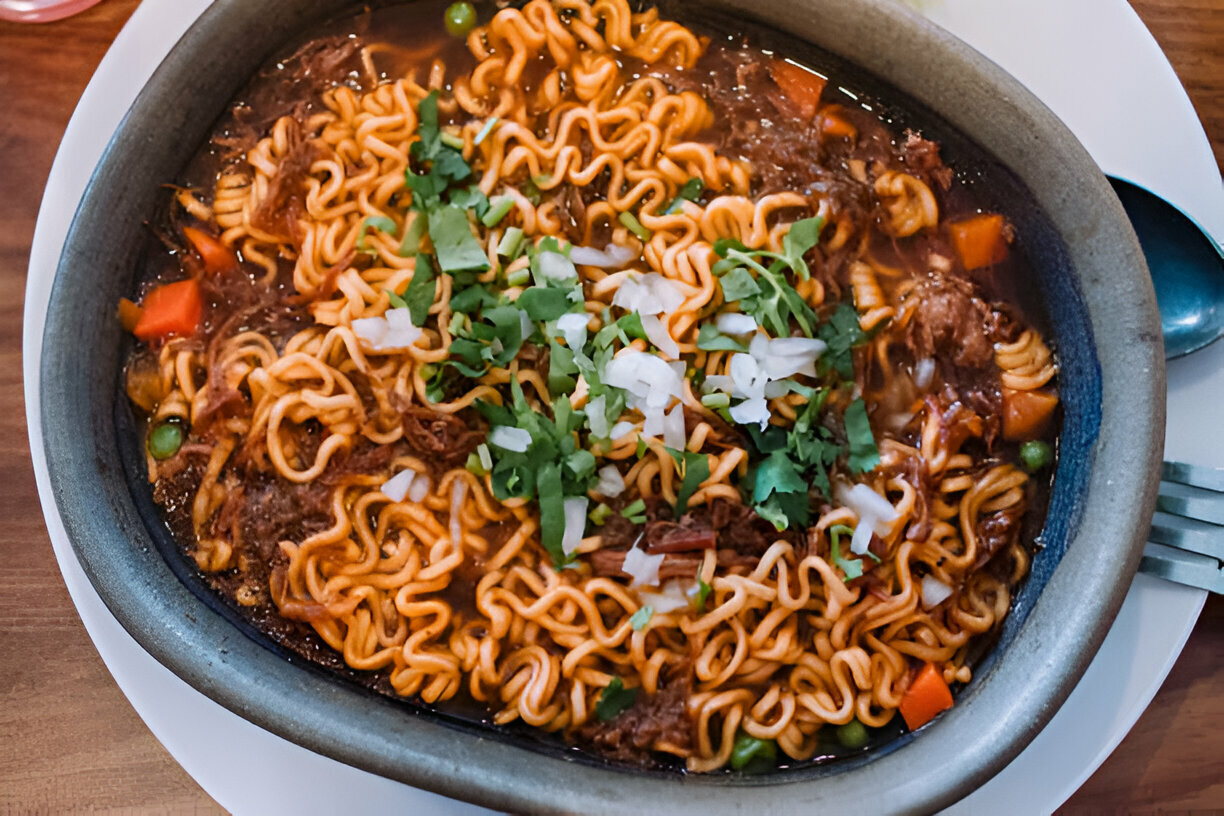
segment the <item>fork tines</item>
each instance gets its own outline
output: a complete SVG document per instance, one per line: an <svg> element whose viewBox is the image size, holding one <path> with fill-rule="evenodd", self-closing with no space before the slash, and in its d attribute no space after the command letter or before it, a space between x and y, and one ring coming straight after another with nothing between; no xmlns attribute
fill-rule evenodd
<svg viewBox="0 0 1224 816"><path fill-rule="evenodd" d="M1162 478L1149 540L1154 543L1147 546L1139 570L1171 580L1215 592L1224 592L1224 470L1191 465L1177 462L1164 462L1162 469Z"/></svg>

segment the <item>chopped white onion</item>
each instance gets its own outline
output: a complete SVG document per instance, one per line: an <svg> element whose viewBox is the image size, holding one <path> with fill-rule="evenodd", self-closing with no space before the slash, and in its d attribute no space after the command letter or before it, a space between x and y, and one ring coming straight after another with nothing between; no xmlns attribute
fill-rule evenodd
<svg viewBox="0 0 1224 816"><path fill-rule="evenodd" d="M519 453L525 452L531 444L531 435L527 430L515 427L505 426L494 426L490 432L488 438L489 444L507 451Z"/></svg>
<svg viewBox="0 0 1224 816"><path fill-rule="evenodd" d="M622 475L615 465L609 464L598 470L598 481L595 487L597 493L608 498L614 498L622 493L626 486Z"/></svg>
<svg viewBox="0 0 1224 816"><path fill-rule="evenodd" d="M549 280L562 282L573 280L579 276L573 262L563 255L555 252L542 252L537 255L537 265L540 277Z"/></svg>
<svg viewBox="0 0 1224 816"><path fill-rule="evenodd" d="M768 405L764 397L746 399L728 410L734 421L740 424L758 424L762 432L766 429L771 415Z"/></svg>
<svg viewBox="0 0 1224 816"><path fill-rule="evenodd" d="M735 390L735 383L732 377L725 375L710 375L705 378L702 385L702 390L707 393L717 391L719 392L730 393Z"/></svg>
<svg viewBox="0 0 1224 816"><path fill-rule="evenodd" d="M764 362L769 355L770 343L770 339L766 334L758 333L751 338L749 345L749 354L759 362Z"/></svg>
<svg viewBox="0 0 1224 816"><path fill-rule="evenodd" d="M608 434L608 438L614 441L618 440L637 429L634 423L626 421L620 421L613 425Z"/></svg>
<svg viewBox="0 0 1224 816"><path fill-rule="evenodd" d="M632 408L641 408L645 406L665 408L672 398L681 398L683 394L683 374L677 374L674 368L657 355L632 349L626 349L608 362L601 374L601 379L604 384L623 389L627 392L627 405Z"/></svg>
<svg viewBox="0 0 1224 816"><path fill-rule="evenodd" d="M352 320L352 328L355 335L367 348L373 351L391 351L405 349L413 346L423 333L422 329L412 324L409 310L404 308L389 309L383 316Z"/></svg>
<svg viewBox="0 0 1224 816"><path fill-rule="evenodd" d="M557 330L561 332L565 339L568 347L575 351L581 351L587 339L587 331L590 318L587 314L567 313L558 318L556 322Z"/></svg>
<svg viewBox="0 0 1224 816"><path fill-rule="evenodd" d="M764 398L764 388L768 378L755 357L749 354L737 353L731 356L729 368L730 375L735 385L731 392L733 396L741 396L751 399Z"/></svg>
<svg viewBox="0 0 1224 816"><path fill-rule="evenodd" d="M675 359L679 357L680 353L679 347L659 317L655 315L644 315L639 318L648 340L668 358Z"/></svg>
<svg viewBox="0 0 1224 816"><path fill-rule="evenodd" d="M936 367L935 359L929 358L923 358L916 363L914 369L914 381L918 388L925 389L929 387L932 383Z"/></svg>
<svg viewBox="0 0 1224 816"><path fill-rule="evenodd" d="M467 484L465 480L456 478L452 484L452 489L449 524L449 529L452 545L458 548L462 539L461 516L463 503L467 490Z"/></svg>
<svg viewBox="0 0 1224 816"><path fill-rule="evenodd" d="M791 381L785 380L771 380L765 384L764 395L766 399L773 399L785 396L790 390Z"/></svg>
<svg viewBox="0 0 1224 816"><path fill-rule="evenodd" d="M659 581L659 569L664 559L664 554L650 555L643 550L635 547L627 552L621 570L632 577L631 586L656 586Z"/></svg>
<svg viewBox="0 0 1224 816"><path fill-rule="evenodd" d="M874 532L874 519L868 516L860 517L859 522L855 528L851 540L850 548L851 552L857 555L862 555L868 552Z"/></svg>
<svg viewBox="0 0 1224 816"><path fill-rule="evenodd" d="M567 556L575 552L581 543L585 529L588 501L587 497L570 497L563 500L564 516L564 527L561 545L563 551Z"/></svg>
<svg viewBox="0 0 1224 816"><path fill-rule="evenodd" d="M430 491L431 485L431 481L429 477L424 475L419 475L413 481L409 490L408 495L409 500L418 504L424 501Z"/></svg>
<svg viewBox="0 0 1224 816"><path fill-rule="evenodd" d="M651 607L656 614L664 614L681 609L689 608L690 600L686 589L678 579L671 579L664 583L660 592L639 591L638 598L642 605Z"/></svg>
<svg viewBox="0 0 1224 816"><path fill-rule="evenodd" d="M381 492L394 502L402 502L407 494L416 476L415 470L407 469L398 473L382 485Z"/></svg>
<svg viewBox="0 0 1224 816"><path fill-rule="evenodd" d="M665 414L662 408L650 406L646 406L641 409L644 419L642 426L642 436L648 438L657 438L664 432L665 422Z"/></svg>
<svg viewBox="0 0 1224 816"><path fill-rule="evenodd" d="M817 338L797 337L773 338L769 344L769 354L781 356L804 356L817 357L825 351L827 347L825 342Z"/></svg>
<svg viewBox="0 0 1224 816"><path fill-rule="evenodd" d="M859 517L851 543L851 551L860 555L867 552L873 533L883 536L887 534L891 523L899 517L897 511L887 499L874 491L870 486L863 484L856 484L848 488L845 483L839 482L834 487L834 498L844 506L852 510Z"/></svg>
<svg viewBox="0 0 1224 816"><path fill-rule="evenodd" d="M571 247L570 258L573 263L583 265L611 269L621 269L641 255L631 248L609 243L604 250L586 247L578 246Z"/></svg>
<svg viewBox="0 0 1224 816"><path fill-rule="evenodd" d="M921 584L921 595L923 608L930 609L937 606L953 594L953 588L944 583L934 576L930 574L923 576Z"/></svg>
<svg viewBox="0 0 1224 816"><path fill-rule="evenodd" d="M525 341L535 333L536 329L535 325L525 311L519 310L519 316L522 339Z"/></svg>
<svg viewBox="0 0 1224 816"><path fill-rule="evenodd" d="M718 315L715 321L716 328L722 333L730 335L745 335L755 332L758 326L757 322L752 316L734 312L726 312Z"/></svg>
<svg viewBox="0 0 1224 816"><path fill-rule="evenodd" d="M663 439L666 446L675 450L684 450L687 440L685 422L682 403L677 403L665 417L663 425Z"/></svg>
<svg viewBox="0 0 1224 816"><path fill-rule="evenodd" d="M685 296L671 281L658 273L652 272L641 275L630 274L621 283L613 297L612 304L630 311L636 311L642 316L673 312L683 304Z"/></svg>

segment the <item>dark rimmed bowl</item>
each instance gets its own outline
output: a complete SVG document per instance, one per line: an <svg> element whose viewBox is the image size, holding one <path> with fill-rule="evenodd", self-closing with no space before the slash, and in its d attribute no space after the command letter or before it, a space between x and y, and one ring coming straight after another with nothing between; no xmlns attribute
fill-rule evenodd
<svg viewBox="0 0 1224 816"><path fill-rule="evenodd" d="M1017 755L1055 713L1088 665L1123 600L1140 555L1154 501L1164 424L1164 367L1158 315L1140 249L1122 210L1090 157L1063 125L1018 83L966 45L888 0L726 0L704 4L787 31L875 75L984 149L1028 191L1018 213L1059 357L1065 414L1059 464L1041 550L996 646L954 708L926 728L865 757L766 776L684 777L621 771L448 722L286 658L245 634L177 577L155 540L161 535L140 511L142 487L125 477L120 382L123 340L113 309L137 276L145 222L155 217L162 183L177 177L231 97L266 58L317 22L367 4L332 0L283 0L269 16L267 2L216 0L163 62L120 125L85 192L60 259L43 338L40 398L45 449L55 501L77 556L108 609L147 651L194 687L239 715L302 746L372 772L490 807L538 812L778 812L808 805L852 808L851 812L928 811L949 804L983 783Z"/></svg>

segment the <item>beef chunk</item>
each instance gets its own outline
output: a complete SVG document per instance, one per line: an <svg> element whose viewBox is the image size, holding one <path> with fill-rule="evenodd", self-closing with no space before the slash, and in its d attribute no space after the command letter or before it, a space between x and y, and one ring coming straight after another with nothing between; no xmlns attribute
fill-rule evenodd
<svg viewBox="0 0 1224 816"><path fill-rule="evenodd" d="M579 729L578 738L599 753L611 759L642 766L650 765L649 752L661 742L685 751L693 746L693 723L688 714L686 702L690 693L691 683L687 667L682 671L676 671L665 686L651 696L640 692L633 705L608 722L602 722L597 719Z"/></svg>

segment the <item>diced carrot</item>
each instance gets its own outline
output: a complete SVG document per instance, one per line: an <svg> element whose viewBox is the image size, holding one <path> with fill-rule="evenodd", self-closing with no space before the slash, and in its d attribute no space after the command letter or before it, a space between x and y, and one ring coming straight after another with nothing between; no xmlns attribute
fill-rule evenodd
<svg viewBox="0 0 1224 816"><path fill-rule="evenodd" d="M905 692L899 705L899 710L909 730L914 731L927 723L940 713L953 706L953 699L948 685L944 680L941 671L933 664L928 662L924 665Z"/></svg>
<svg viewBox="0 0 1224 816"><path fill-rule="evenodd" d="M1039 438L1047 431L1059 401L1057 395L1046 391L1026 391L1002 388L1003 405L1002 432L1004 439L1011 441L1025 441Z"/></svg>
<svg viewBox="0 0 1224 816"><path fill-rule="evenodd" d="M141 304L142 312L132 332L135 336L146 341L174 334L187 335L195 332L199 324L203 308L203 300L199 283L194 278L159 286L148 293Z"/></svg>
<svg viewBox="0 0 1224 816"><path fill-rule="evenodd" d="M800 118L809 121L815 116L821 94L826 83L823 77L807 69L783 60L775 59L770 64L769 73L789 103L793 104Z"/></svg>
<svg viewBox="0 0 1224 816"><path fill-rule="evenodd" d="M126 298L121 298L118 305L118 316L121 326L125 331L132 332L139 321L142 314L142 308L132 301Z"/></svg>
<svg viewBox="0 0 1224 816"><path fill-rule="evenodd" d="M819 119L819 128L822 134L830 137L852 141L857 138L857 130L848 120L827 109L821 112Z"/></svg>
<svg viewBox="0 0 1224 816"><path fill-rule="evenodd" d="M184 227L181 231L204 262L206 271L215 274L236 268L239 262L235 252L217 238L199 229L191 227Z"/></svg>
<svg viewBox="0 0 1224 816"><path fill-rule="evenodd" d="M966 270L973 270L1001 262L1007 257L1008 249L1004 231L1005 224L1002 214L982 214L948 225L950 236Z"/></svg>

